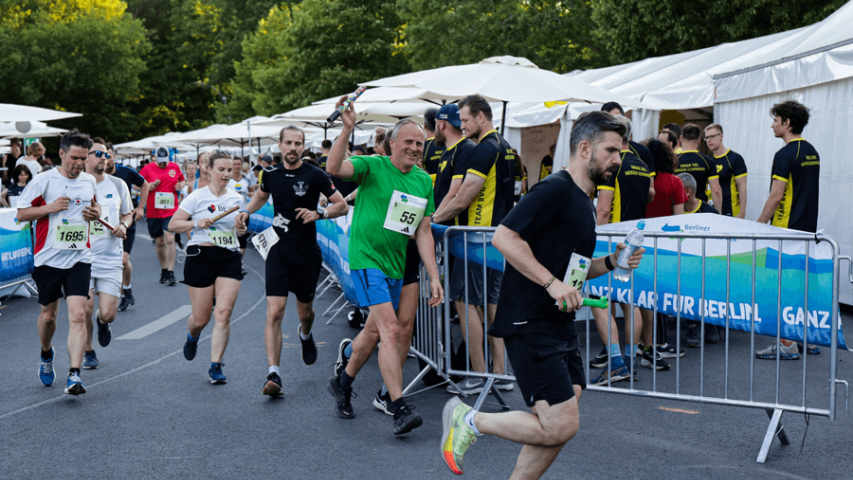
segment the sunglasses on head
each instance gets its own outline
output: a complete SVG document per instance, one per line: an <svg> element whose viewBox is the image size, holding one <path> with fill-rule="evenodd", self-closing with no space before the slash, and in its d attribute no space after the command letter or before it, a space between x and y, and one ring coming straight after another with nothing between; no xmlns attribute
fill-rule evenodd
<svg viewBox="0 0 853 480"><path fill-rule="evenodd" d="M98 159L102 158L106 158L109 159L113 156L109 153L98 150L88 153L91 155L95 155Z"/></svg>

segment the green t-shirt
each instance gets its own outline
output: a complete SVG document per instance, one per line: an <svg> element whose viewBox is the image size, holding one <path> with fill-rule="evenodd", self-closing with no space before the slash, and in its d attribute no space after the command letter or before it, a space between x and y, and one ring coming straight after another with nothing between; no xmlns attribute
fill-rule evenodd
<svg viewBox="0 0 853 480"><path fill-rule="evenodd" d="M355 270L373 268L381 270L387 277L394 279L402 279L404 275L406 247L411 236L386 228L388 221L392 220L399 225L411 224L410 230L413 234L420 222L406 213L398 218L400 209L392 208L397 213L394 218L389 217L389 207L396 191L402 193L402 201L416 203L418 199L426 200L422 218L433 214L435 210L432 181L429 175L416 166L408 173L404 174L395 166L387 156L356 156L349 159L354 167L353 177L343 179L359 183L358 204L355 209L350 233L349 254L350 269ZM401 200L401 195L397 194L397 200ZM412 200L406 196L418 197Z"/></svg>

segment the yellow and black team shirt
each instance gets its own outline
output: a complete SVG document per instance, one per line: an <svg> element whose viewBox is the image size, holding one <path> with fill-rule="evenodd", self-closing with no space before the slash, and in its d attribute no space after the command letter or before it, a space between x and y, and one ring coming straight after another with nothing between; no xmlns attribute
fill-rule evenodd
<svg viewBox="0 0 853 480"><path fill-rule="evenodd" d="M500 136L496 130L491 130L482 136L472 155L471 160L467 174L478 175L486 181L468 210L459 215L458 221L460 225L491 227L498 225L512 208L514 203L514 191L516 154L512 150L510 145Z"/></svg>
<svg viewBox="0 0 853 480"><path fill-rule="evenodd" d="M652 177L656 176L656 171L654 162L654 158L650 150L642 144L629 140L629 150L636 156L645 163Z"/></svg>
<svg viewBox="0 0 853 480"><path fill-rule="evenodd" d="M741 212L740 195L736 182L736 180L747 176L747 169L743 157L739 154L729 149L723 155L714 157L716 162L716 170L719 177L719 181L722 191L723 206L721 211L723 215L732 216L737 216Z"/></svg>
<svg viewBox="0 0 853 480"><path fill-rule="evenodd" d="M629 150L625 150L621 152L622 163L619 168L604 185L597 186L597 190L609 190L613 192L610 217L610 223L615 223L645 218L649 191L652 179L649 171L644 162Z"/></svg>
<svg viewBox="0 0 853 480"><path fill-rule="evenodd" d="M801 138L792 140L784 147L775 154L772 169L772 179L787 182L784 194L770 223L775 226L809 232L816 232L818 215L820 162L818 153L811 144Z"/></svg>
<svg viewBox="0 0 853 480"><path fill-rule="evenodd" d="M519 162L517 162L515 167L514 202L516 203L520 201L521 197L527 193L526 189L524 186L526 180L528 179L527 168ZM519 171L519 164L521 168L521 171Z"/></svg>
<svg viewBox="0 0 853 480"><path fill-rule="evenodd" d="M552 173L553 167L553 157L549 154L542 159L540 167L540 171L539 180L542 180Z"/></svg>
<svg viewBox="0 0 853 480"><path fill-rule="evenodd" d="M434 188L434 201L437 209L448 193L453 179L463 179L470 165L470 160L476 146L472 140L463 137L459 141L445 149L442 153Z"/></svg>
<svg viewBox="0 0 853 480"><path fill-rule="evenodd" d="M326 169L326 166L328 157L327 155L323 155L319 157L318 157L316 161L318 167L324 170Z"/></svg>
<svg viewBox="0 0 853 480"><path fill-rule="evenodd" d="M711 206L706 202L700 200L697 205L695 209L691 211L685 211L686 214L699 213L707 213L720 214L715 208Z"/></svg>
<svg viewBox="0 0 853 480"><path fill-rule="evenodd" d="M430 176L435 186L437 173L439 172L439 164L444 148L444 146L437 144L434 137L427 139L424 148L424 169Z"/></svg>
<svg viewBox="0 0 853 480"><path fill-rule="evenodd" d="M692 175L696 181L697 187L696 198L707 202L710 196L710 190L707 182L712 179L718 178L715 160L710 157L704 155L695 150L683 151L678 157L678 165L675 169L675 174L688 173Z"/></svg>

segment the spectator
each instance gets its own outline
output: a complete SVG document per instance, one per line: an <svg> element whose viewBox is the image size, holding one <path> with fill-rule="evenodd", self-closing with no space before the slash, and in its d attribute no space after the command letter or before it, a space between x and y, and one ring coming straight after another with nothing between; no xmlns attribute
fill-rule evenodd
<svg viewBox="0 0 853 480"><path fill-rule="evenodd" d="M10 153L7 153L3 158L1 167L6 169L3 172L3 183L16 181L13 175L12 177L12 172L16 166L16 161L21 156L22 140L17 138L12 138L10 141Z"/></svg>
<svg viewBox="0 0 853 480"><path fill-rule="evenodd" d="M658 139L647 139L643 143L653 156L657 171L654 181L655 195L654 199L647 205L646 218L656 218L684 213L684 203L688 200L681 180L674 175L674 166L677 159L669 143ZM671 132L666 134L672 136Z"/></svg>
<svg viewBox="0 0 853 480"><path fill-rule="evenodd" d="M671 131L667 130L663 130L658 134L658 139L668 144L675 155L675 150L677 147L678 142L678 138ZM674 166L677 166L677 156L674 163Z"/></svg>
<svg viewBox="0 0 853 480"><path fill-rule="evenodd" d="M540 166L540 172L539 179L540 181L552 173L553 169L553 157L555 153L556 145L557 144L553 144L549 149L549 153L542 160Z"/></svg>
<svg viewBox="0 0 853 480"><path fill-rule="evenodd" d="M325 171L327 159L330 150L332 146L332 141L328 139L324 139L321 144L321 156L317 160L317 166Z"/></svg>
<svg viewBox="0 0 853 480"><path fill-rule="evenodd" d="M36 142L27 147L27 155L18 159L15 166L22 165L26 165L34 177L40 173L41 173L43 167L38 160L46 153L45 147L40 142Z"/></svg>
<svg viewBox="0 0 853 480"><path fill-rule="evenodd" d="M424 146L423 167L431 177L433 184L435 184L439 169L439 165L441 157L447 145L442 144L436 137L436 117L439 109L434 108L430 108L424 114L424 121L423 126L427 138Z"/></svg>
<svg viewBox="0 0 853 480"><path fill-rule="evenodd" d="M386 133L387 133L386 129L380 127L376 129L374 135L374 155L387 156L385 146Z"/></svg>
<svg viewBox="0 0 853 480"><path fill-rule="evenodd" d="M26 186L33 178L33 176L26 165L17 165L9 175L12 180L9 184L8 189L4 191L3 199L6 206L13 208L17 208L17 199L21 194Z"/></svg>
<svg viewBox="0 0 853 480"><path fill-rule="evenodd" d="M629 148L634 155L644 162L652 177L656 176L656 170L652 155L646 147L630 138L629 141ZM620 115L624 116L625 114L624 110L618 102L608 102L602 106L601 111L607 112L615 116Z"/></svg>

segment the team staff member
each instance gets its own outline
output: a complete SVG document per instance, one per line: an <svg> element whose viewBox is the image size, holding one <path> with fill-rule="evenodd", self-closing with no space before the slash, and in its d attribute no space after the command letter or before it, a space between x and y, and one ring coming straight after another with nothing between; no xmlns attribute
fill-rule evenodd
<svg viewBox="0 0 853 480"><path fill-rule="evenodd" d="M90 148L85 171L94 177L97 187L97 196L100 200L101 210L101 219L114 228L110 230L99 222L91 222L89 226L89 240L91 248L91 274L86 312L87 339L82 366L83 369L98 369L99 363L92 343L94 330L92 315L95 310L95 294L98 294L98 309L96 314L98 341L102 347L108 346L112 337L110 325L115 319L121 294L122 274L123 241L132 218L133 207L128 187L121 179L106 174L108 159L112 157L103 141L94 143Z"/></svg>
<svg viewBox="0 0 853 480"><path fill-rule="evenodd" d="M713 153L717 166L717 172L722 192L722 210L719 212L724 215L745 219L747 196L747 168L741 155L725 147L723 143L723 129L721 125L714 123L705 128L705 139L706 143Z"/></svg>
<svg viewBox="0 0 853 480"><path fill-rule="evenodd" d="M698 152L701 133L700 128L694 124L686 124L682 132L682 144L684 149L678 158L678 166L675 170L675 174L690 173L697 182L697 197L704 201L709 201L709 195L713 201L713 207L719 211L722 211L722 194L715 160Z"/></svg>
<svg viewBox="0 0 853 480"><path fill-rule="evenodd" d="M549 153L542 160L540 166L540 173L539 180L542 180L552 173L553 169L553 157L555 153L556 146L554 143L549 149Z"/></svg>
<svg viewBox="0 0 853 480"><path fill-rule="evenodd" d="M634 155L645 163L651 176L656 177L656 169L653 156L649 149L641 143L635 142L632 137L628 143L628 147ZM602 106L601 110L610 113L615 116L618 115L625 116L624 108L617 102L608 102Z"/></svg>
<svg viewBox="0 0 853 480"><path fill-rule="evenodd" d="M477 140L478 144L472 155L467 173L455 198L432 218L435 223L443 223L459 216L459 225L489 227L498 225L514 205L515 156L510 146L496 131L492 122L492 113L489 103L480 95L472 95L459 102L461 124L466 137ZM482 266L471 263L466 266L463 259L457 258L454 263L451 284L451 299L464 303L466 290L469 303L466 310L463 303L458 303L457 311L467 313L463 326L463 334L469 341L469 354L474 371L486 372L487 360L484 355L484 303L488 303L487 309L489 324L494 321L502 277L502 273L488 268L484 283ZM504 374L505 370L503 341L499 338L489 338L494 373ZM482 378L470 377L458 384L465 394L475 394L481 392L485 382ZM511 382L497 381L497 389L510 390L514 387ZM451 385L447 392L458 393ZM464 285L467 267L468 285Z"/></svg>
<svg viewBox="0 0 853 480"><path fill-rule="evenodd" d="M187 259L184 266L184 282L188 287L193 312L188 321L189 332L183 350L186 360L194 360L201 332L209 322L216 288L216 306L214 312L214 325L211 342L211 363L208 371L211 384L226 384L227 380L222 369L222 360L230 335L230 319L239 291L242 279L242 261L238 248L237 236L245 233L245 227L235 225L236 211L214 222L214 218L236 206L241 207L245 206L241 196L227 188L228 181L232 174L233 163L229 154L222 152L211 155L210 184L196 190L184 200L168 224L169 230L174 233L192 232L187 247Z"/></svg>
<svg viewBox="0 0 853 480"><path fill-rule="evenodd" d="M67 347L70 361L70 368L65 393L72 395L84 394L87 390L80 378L80 370L87 336L85 314L91 270L91 254L89 246L89 223L100 218L101 209L97 201L97 191L95 179L83 171L92 142L88 135L73 130L63 135L60 141L60 166L39 175L27 185L18 201L17 219L22 222L36 222L33 278L36 282L41 310L38 321L38 327L41 346L41 361L39 365L39 378L46 387L52 385L55 379L53 364L55 352L51 344L55 330L60 298L65 296L68 310L69 328Z"/></svg>
<svg viewBox="0 0 853 480"><path fill-rule="evenodd" d="M377 344L381 340L378 357L380 369L391 399L388 409L394 413L394 435L404 434L421 425L423 420L402 397L402 372L399 354L402 328L395 313L399 302L406 259L406 248L413 234L430 279L430 306L438 306L444 298L438 275L429 217L434 211L432 182L426 173L415 166L423 156L424 132L413 119L405 119L397 122L388 134L391 156L344 158L346 140L355 128L356 115L352 104L341 116L344 127L329 155L327 170L330 174L355 181L359 184L359 204L352 222L349 258L359 306L371 308L365 326L352 343L352 355L340 375L331 378L328 385L330 393L335 397L337 413L342 418L354 418L351 402L353 379L370 357ZM342 97L336 105L341 106L346 97Z"/></svg>
<svg viewBox="0 0 853 480"><path fill-rule="evenodd" d="M324 139L321 144L321 156L317 160L317 165L320 169L325 170L328 156L330 150L332 146L332 141L328 139Z"/></svg>
<svg viewBox="0 0 853 480"><path fill-rule="evenodd" d="M697 188L697 184L694 178L689 173L682 173L677 176L684 186L684 188L687 199L684 205L684 213L688 214L697 213L711 213L718 214L720 213L706 202L701 200L696 197Z"/></svg>
<svg viewBox="0 0 853 480"><path fill-rule="evenodd" d="M304 131L291 125L281 130L279 147L285 160L279 165L265 169L259 188L245 211L241 212L236 221L241 228L248 225L249 215L263 207L272 195L274 216L273 227L279 239L270 249L266 258L266 281L267 314L265 332L265 342L269 368L262 392L270 396L282 396L282 383L280 375L280 361L282 345L282 323L289 292L296 295L296 307L300 322L298 333L302 347L302 360L308 366L316 361L317 351L312 332L315 314L313 304L316 287L322 264L322 258L316 237L316 220L333 218L347 213L349 208L327 174L318 168L301 160L304 147ZM325 212L316 210L321 193L333 203Z"/></svg>
<svg viewBox="0 0 853 480"><path fill-rule="evenodd" d="M604 184L620 164L621 136L625 134L624 126L606 112L589 112L582 115L575 121L571 133L570 156L567 168L536 184L499 226L492 243L506 258L507 264L497 317L490 333L505 339L508 354L525 402L533 413L515 412L492 414L475 411L454 397L444 407L443 421L442 454L445 462L456 475L464 473L463 458L470 444L481 434L490 434L523 444L512 478L536 479L542 476L566 443L577 433L579 424L578 401L586 382L574 322L575 311L582 307L579 289L562 282L573 256L592 257L596 242L594 210L589 197L597 185ZM624 244L619 244L613 254L592 260L586 279L596 278L612 270ZM629 258L629 266L636 269L645 250L640 248Z"/></svg>
<svg viewBox="0 0 853 480"><path fill-rule="evenodd" d="M785 141L786 145L775 154L771 171L772 181L769 196L758 219L758 223L765 223L769 220L775 226L814 233L817 229L819 206L820 157L815 148L801 136L803 130L810 120L810 112L807 106L795 101L789 100L773 106L771 110L774 119L771 126L775 137ZM796 343L783 339L780 349L782 360L799 359L799 351ZM763 350L756 352L756 357L764 359L776 359L777 345L773 344ZM808 345L807 352L811 354L819 353L820 349L813 345Z"/></svg>
<svg viewBox="0 0 853 480"><path fill-rule="evenodd" d="M434 201L437 206L436 211L440 213L456 196L467 172L476 144L470 139L465 137L461 129L462 125L459 113L459 107L455 104L445 104L438 112L436 116L436 140L447 146L442 154L434 189ZM453 225L456 219L452 218L445 222L446 225Z"/></svg>
<svg viewBox="0 0 853 480"><path fill-rule="evenodd" d="M676 142L673 148L676 155L680 155L683 151L682 146L682 129L678 124L674 123L664 124L660 132L669 132L673 134L675 138Z"/></svg>
<svg viewBox="0 0 853 480"><path fill-rule="evenodd" d="M160 284L167 283L170 287L178 284L173 272L176 255L175 238L168 228L169 221L178 209L177 203L177 194L184 186L185 178L179 166L169 160L169 151L162 146L157 150L156 163L147 164L139 173L151 185L147 205L148 230L151 238L155 240L155 249L161 268Z"/></svg>
<svg viewBox="0 0 853 480"><path fill-rule="evenodd" d="M424 121L423 126L427 139L424 148L423 162L424 168L429 175L434 185L439 171L441 157L446 145L440 142L436 137L436 118L438 110L434 108L430 108L424 114Z"/></svg>

